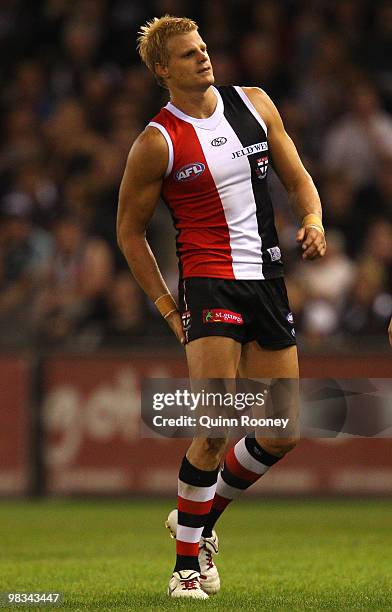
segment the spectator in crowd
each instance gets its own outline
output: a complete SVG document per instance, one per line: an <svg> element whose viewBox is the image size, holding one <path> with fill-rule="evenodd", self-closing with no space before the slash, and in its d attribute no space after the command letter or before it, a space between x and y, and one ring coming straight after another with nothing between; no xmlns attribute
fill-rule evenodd
<svg viewBox="0 0 392 612"><path fill-rule="evenodd" d="M366 53L363 53L364 62L377 85L385 100L388 111L392 113L392 93L391 64L390 59L392 56L392 3L388 0L381 0L375 4L374 27L368 32L366 48Z"/></svg>
<svg viewBox="0 0 392 612"><path fill-rule="evenodd" d="M392 222L392 157L386 157L380 160L373 182L369 184L357 193L355 207L355 211L361 221L363 227L366 227L373 219L384 219Z"/></svg>
<svg viewBox="0 0 392 612"><path fill-rule="evenodd" d="M392 118L382 110L378 94L374 86L368 81L360 81L347 90L347 101L349 105L349 112L335 125L330 128L326 135L324 154L324 168L328 173L339 172L344 168L356 188L362 187L374 180L378 164L385 156L392 156Z"/></svg>
<svg viewBox="0 0 392 612"><path fill-rule="evenodd" d="M346 255L344 236L337 230L331 230L328 235L328 251L325 256L325 265L319 265L317 261L313 267L307 267L301 262L295 272L295 278L306 298L302 305L302 324L304 332L314 344L322 341L331 334L336 333L338 329L345 301L356 281L357 272L355 263Z"/></svg>
<svg viewBox="0 0 392 612"><path fill-rule="evenodd" d="M365 240L365 247L358 263L357 279L351 294L348 299L343 318L343 329L352 334L368 335L381 334L386 329L392 310L392 222L381 220L377 220L370 225Z"/></svg>
<svg viewBox="0 0 392 612"><path fill-rule="evenodd" d="M115 275L106 292L103 317L95 327L98 342L100 346L119 347L129 349L135 345L139 346L149 339L153 340L159 334L165 338L165 344L174 344L171 331L168 327L161 331L160 320L146 302L145 297L127 269Z"/></svg>
<svg viewBox="0 0 392 612"><path fill-rule="evenodd" d="M136 339L140 342L144 337L146 330L146 318L143 309L143 300L142 295L136 283L128 272L124 271L116 276L108 287L106 295L106 315L105 320L102 326L102 335L101 342L107 345L111 343L117 346L129 348Z"/></svg>
<svg viewBox="0 0 392 612"><path fill-rule="evenodd" d="M363 243L365 229L362 216L356 214L356 210L357 204L352 181L346 173L342 171L325 175L322 182L321 193L322 200L324 204L324 223L327 231L334 230L338 230L344 238L346 252L351 258L355 258Z"/></svg>
<svg viewBox="0 0 392 612"><path fill-rule="evenodd" d="M31 336L31 326L32 322L30 316L31 303L36 289L42 281L45 267L49 261L52 245L51 236L44 230L33 225L28 204L23 198L3 202L3 214L0 224L0 334L4 342L22 343Z"/></svg>
<svg viewBox="0 0 392 612"><path fill-rule="evenodd" d="M47 263L34 305L34 314L38 332L49 344L55 344L60 341L70 341L75 333L79 332L90 322L100 317L103 301L111 279L112 265L112 256L108 246L102 239L86 236L80 224L73 217L62 217L54 223L53 232L54 243L51 256Z"/></svg>

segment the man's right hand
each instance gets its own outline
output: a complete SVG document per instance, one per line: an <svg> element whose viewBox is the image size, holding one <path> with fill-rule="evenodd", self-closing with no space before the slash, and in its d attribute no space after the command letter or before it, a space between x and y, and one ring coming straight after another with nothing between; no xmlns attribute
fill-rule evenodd
<svg viewBox="0 0 392 612"><path fill-rule="evenodd" d="M389 339L389 341L392 348L392 316L391 318L388 329Z"/></svg>
<svg viewBox="0 0 392 612"><path fill-rule="evenodd" d="M185 346L186 340L183 328L182 323L180 312L176 311L171 314L165 319L168 324L181 344Z"/></svg>

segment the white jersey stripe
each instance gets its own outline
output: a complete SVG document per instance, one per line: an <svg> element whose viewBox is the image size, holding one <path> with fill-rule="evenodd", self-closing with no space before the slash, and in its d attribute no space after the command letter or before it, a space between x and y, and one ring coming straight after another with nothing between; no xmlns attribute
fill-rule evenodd
<svg viewBox="0 0 392 612"><path fill-rule="evenodd" d="M243 146L237 135L227 120L223 117L218 129L211 133L194 126L195 131L198 138L221 201L229 232L231 252L233 261L233 272L236 279L253 280L264 278L262 267L262 243L257 224L256 203L252 187L251 170L246 154L235 157L235 152L243 151ZM225 140L224 144L216 147L211 143L216 136ZM223 159L221 153L226 153Z"/></svg>
<svg viewBox="0 0 392 612"><path fill-rule="evenodd" d="M216 484L209 487L198 487L187 484L180 480L178 480L178 495L183 498L187 500L199 502L204 502L213 499L215 492Z"/></svg>
<svg viewBox="0 0 392 612"><path fill-rule="evenodd" d="M268 136L268 132L267 127L265 123L257 111L248 97L240 86L234 86L234 88L240 96L243 101L249 110L264 129L266 136Z"/></svg>
<svg viewBox="0 0 392 612"><path fill-rule="evenodd" d="M153 121L148 123L148 126L155 127L161 132L165 139L168 147L168 163L167 168L165 174L165 178L171 173L173 166L174 159L174 155L173 144L170 136L165 127L158 123Z"/></svg>

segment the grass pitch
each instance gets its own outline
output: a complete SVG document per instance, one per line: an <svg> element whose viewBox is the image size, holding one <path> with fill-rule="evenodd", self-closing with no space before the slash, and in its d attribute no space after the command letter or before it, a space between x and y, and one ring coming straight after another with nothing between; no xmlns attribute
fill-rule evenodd
<svg viewBox="0 0 392 612"><path fill-rule="evenodd" d="M223 610L227 612L235 609L258 610L392 610L392 501L250 501L242 500L230 506L218 525L222 551L216 559L221 575L222 589L220 594L202 602L171 600L164 594L173 565L174 543L162 525L173 504L167 501L56 501L36 502L4 501L0 503L0 591L62 591L65 595L64 604L58 609L75 610Z"/></svg>

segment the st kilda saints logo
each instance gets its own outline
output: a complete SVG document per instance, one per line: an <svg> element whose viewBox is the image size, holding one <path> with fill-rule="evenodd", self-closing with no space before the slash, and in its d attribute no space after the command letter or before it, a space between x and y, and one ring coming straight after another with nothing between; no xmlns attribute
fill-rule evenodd
<svg viewBox="0 0 392 612"><path fill-rule="evenodd" d="M176 181L180 182L185 181L191 181L199 177L205 170L205 165L200 162L193 162L182 167L175 173L175 177Z"/></svg>
<svg viewBox="0 0 392 612"><path fill-rule="evenodd" d="M268 158L269 157L266 156L256 159L256 166L255 170L256 174L259 179L264 179L266 176L268 168Z"/></svg>
<svg viewBox="0 0 392 612"><path fill-rule="evenodd" d="M225 144L227 142L227 138L225 137L218 137L211 141L211 145L215 147L221 146Z"/></svg>

